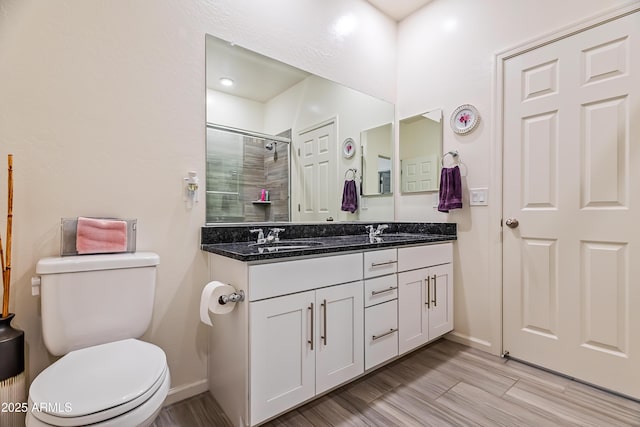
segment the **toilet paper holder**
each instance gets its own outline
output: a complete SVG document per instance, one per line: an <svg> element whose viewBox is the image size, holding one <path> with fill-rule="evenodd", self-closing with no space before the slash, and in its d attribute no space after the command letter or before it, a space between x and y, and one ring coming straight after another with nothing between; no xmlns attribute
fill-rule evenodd
<svg viewBox="0 0 640 427"><path fill-rule="evenodd" d="M227 295L221 295L218 300L219 305L224 305L228 303L229 302L240 302L245 300L245 295L244 291L240 290Z"/></svg>

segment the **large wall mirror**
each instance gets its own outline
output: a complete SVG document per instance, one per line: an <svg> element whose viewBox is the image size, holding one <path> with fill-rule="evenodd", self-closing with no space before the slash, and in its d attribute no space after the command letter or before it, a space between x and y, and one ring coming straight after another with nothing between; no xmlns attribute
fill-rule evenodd
<svg viewBox="0 0 640 427"><path fill-rule="evenodd" d="M435 109L422 114L399 120L399 151L401 167L401 192L405 193L438 191L438 183L442 154L443 114L442 109Z"/></svg>
<svg viewBox="0 0 640 427"><path fill-rule="evenodd" d="M389 129L394 118L393 104L359 92L212 36L206 35L206 73L207 125L206 154L207 168L206 191L206 223L222 223L277 221L320 221L393 220L393 199L390 195L393 134ZM360 190L360 204L355 212L341 210L344 182L355 178L359 189L371 186L371 193ZM383 179L384 185L365 182L360 141L363 135L368 139L369 131L375 142L367 143L367 152L378 152L376 160L366 165L376 180ZM368 194L388 195L367 204ZM373 136L374 129L381 129L380 135ZM348 148L344 141L354 141Z"/></svg>

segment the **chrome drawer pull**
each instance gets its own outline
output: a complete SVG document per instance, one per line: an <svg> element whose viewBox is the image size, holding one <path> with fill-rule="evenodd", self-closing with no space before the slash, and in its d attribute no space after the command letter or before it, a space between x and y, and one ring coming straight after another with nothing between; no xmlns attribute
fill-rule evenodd
<svg viewBox="0 0 640 427"><path fill-rule="evenodd" d="M328 300L324 299L322 304L321 305L323 308L324 314L323 318L324 324L323 322L324 335L320 338L323 339L325 347L327 344L327 301Z"/></svg>
<svg viewBox="0 0 640 427"><path fill-rule="evenodd" d="M392 260L383 262L375 263L371 262L371 267L383 266L386 265L393 264L399 262L396 260Z"/></svg>
<svg viewBox="0 0 640 427"><path fill-rule="evenodd" d="M375 335L372 336L372 341L382 338L391 334L399 330L396 327L395 329L391 329L387 332L383 334L377 336Z"/></svg>
<svg viewBox="0 0 640 427"><path fill-rule="evenodd" d="M311 311L310 332L310 340L307 341L310 346L310 350L314 350L314 303L310 303L310 306L307 308Z"/></svg>
<svg viewBox="0 0 640 427"><path fill-rule="evenodd" d="M434 297L432 301L434 307L438 306L437 305L437 276L435 273L433 276L433 289Z"/></svg>
<svg viewBox="0 0 640 427"><path fill-rule="evenodd" d="M397 287L390 287L387 289L385 289L377 291L371 291L371 295L373 296L384 293L389 292L393 290L397 289Z"/></svg>
<svg viewBox="0 0 640 427"><path fill-rule="evenodd" d="M427 276L426 279L426 285L427 297L425 303L428 309L430 307L429 303L430 299L430 276Z"/></svg>

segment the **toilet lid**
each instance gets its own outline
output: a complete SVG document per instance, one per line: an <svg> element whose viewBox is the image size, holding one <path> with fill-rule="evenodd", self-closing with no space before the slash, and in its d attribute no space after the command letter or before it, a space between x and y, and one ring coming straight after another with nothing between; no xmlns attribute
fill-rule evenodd
<svg viewBox="0 0 640 427"><path fill-rule="evenodd" d="M91 416L93 422L98 421L102 412L107 412L108 417L117 416L141 404L160 386L167 370L165 354L160 348L152 344L133 339L129 339L72 351L44 370L33 382L30 388L29 397L38 410L31 413L38 418L48 417L73 418Z"/></svg>

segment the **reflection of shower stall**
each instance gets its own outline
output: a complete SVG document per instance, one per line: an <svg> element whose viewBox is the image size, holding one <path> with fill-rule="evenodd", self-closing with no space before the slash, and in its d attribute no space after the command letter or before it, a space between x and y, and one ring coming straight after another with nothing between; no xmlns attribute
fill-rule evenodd
<svg viewBox="0 0 640 427"><path fill-rule="evenodd" d="M267 135L208 123L206 147L207 171L206 194L206 219L207 223L224 222L276 221L288 221L290 217L289 210L289 154L290 130L277 136ZM269 201L260 200L262 188L269 192Z"/></svg>

